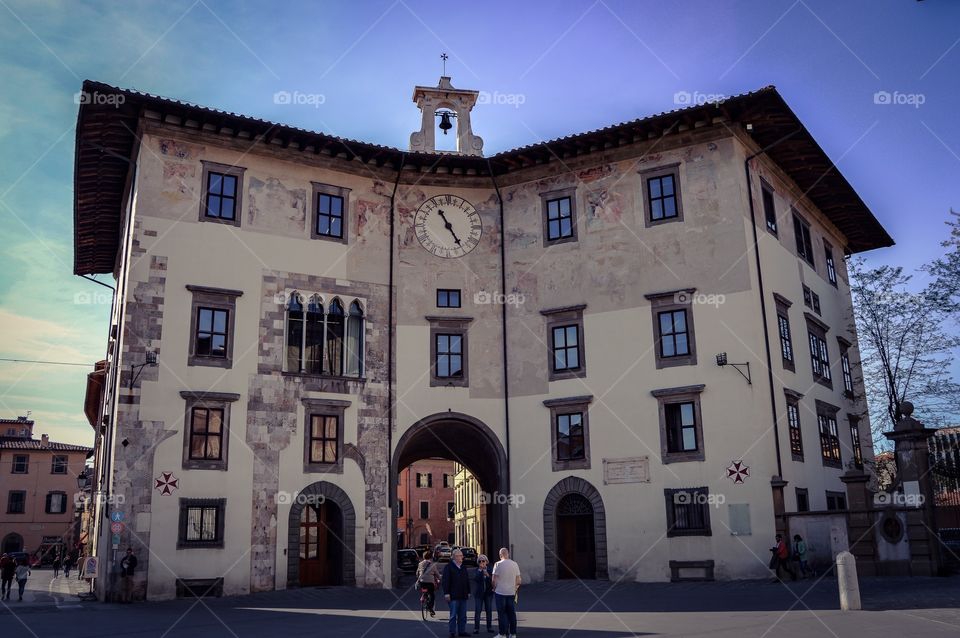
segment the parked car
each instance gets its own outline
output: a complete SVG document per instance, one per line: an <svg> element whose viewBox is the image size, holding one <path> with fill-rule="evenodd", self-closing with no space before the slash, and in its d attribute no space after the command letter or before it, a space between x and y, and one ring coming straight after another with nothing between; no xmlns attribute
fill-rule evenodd
<svg viewBox="0 0 960 638"><path fill-rule="evenodd" d="M415 572L420 561L417 551L413 549L399 549L397 552L397 562L399 570L410 573Z"/></svg>
<svg viewBox="0 0 960 638"><path fill-rule="evenodd" d="M452 548L447 541L440 541L435 548L434 553L436 561L450 561L452 553Z"/></svg>
<svg viewBox="0 0 960 638"><path fill-rule="evenodd" d="M478 565L477 560L478 554L475 548L467 547L460 548L463 553L464 557L464 564L471 567L477 567Z"/></svg>

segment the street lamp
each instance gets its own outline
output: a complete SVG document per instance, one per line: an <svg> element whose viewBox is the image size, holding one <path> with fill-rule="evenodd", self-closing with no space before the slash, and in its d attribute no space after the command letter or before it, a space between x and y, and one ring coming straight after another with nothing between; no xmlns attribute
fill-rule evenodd
<svg viewBox="0 0 960 638"><path fill-rule="evenodd" d="M137 365L131 363L130 378L129 388L132 392L136 380L138 379L143 368L147 366L154 366L158 365L157 360L157 353L153 351L147 351L145 354L145 362Z"/></svg>
<svg viewBox="0 0 960 638"><path fill-rule="evenodd" d="M81 491L86 490L90 483L90 478L85 470L78 475L77 479L77 483L78 487Z"/></svg>

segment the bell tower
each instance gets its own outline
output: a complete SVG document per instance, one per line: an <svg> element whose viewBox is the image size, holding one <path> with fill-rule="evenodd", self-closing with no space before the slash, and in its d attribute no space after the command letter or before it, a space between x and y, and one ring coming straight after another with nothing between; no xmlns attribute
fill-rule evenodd
<svg viewBox="0 0 960 638"><path fill-rule="evenodd" d="M457 89L452 86L450 77L442 75L437 87L415 86L413 100L421 111L422 117L421 129L411 134L410 141L410 150L414 152L450 152L463 155L482 156L483 139L473 134L470 121L470 114L479 97L479 91ZM437 121L439 117L439 126L445 135L450 128L456 129L456 151L436 151Z"/></svg>

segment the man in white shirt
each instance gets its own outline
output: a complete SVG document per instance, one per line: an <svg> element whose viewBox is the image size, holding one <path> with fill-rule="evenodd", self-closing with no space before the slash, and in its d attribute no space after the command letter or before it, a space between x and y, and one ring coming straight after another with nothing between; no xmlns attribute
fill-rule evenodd
<svg viewBox="0 0 960 638"><path fill-rule="evenodd" d="M493 567L492 577L498 618L499 634L494 638L516 638L517 628L517 619L515 605L515 597L521 582L520 570L518 564L509 558L509 550L502 547L499 551L500 560Z"/></svg>

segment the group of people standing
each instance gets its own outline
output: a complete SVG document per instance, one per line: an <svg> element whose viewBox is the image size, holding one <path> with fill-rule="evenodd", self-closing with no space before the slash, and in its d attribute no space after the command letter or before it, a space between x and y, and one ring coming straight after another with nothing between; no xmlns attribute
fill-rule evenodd
<svg viewBox="0 0 960 638"><path fill-rule="evenodd" d="M813 570L808 566L807 546L800 534L794 534L792 546L786 542L781 534L776 534L776 545L771 548L772 555L769 567L773 569L777 580L782 580L782 572L789 574L794 581L799 576L803 578L813 574Z"/></svg>
<svg viewBox="0 0 960 638"><path fill-rule="evenodd" d="M494 638L515 638L517 630L516 601L521 579L519 566L510 558L508 548L500 548L499 559L491 568L488 557L482 554L478 556L478 566L472 578L463 562L463 553L458 549L453 551L450 562L441 571L430 550L425 551L417 570L418 590L423 590L431 616L435 616L434 605L435 593L440 586L450 609L449 636L469 636L466 630L468 598L474 596L474 635L480 632L481 614L485 611L487 633L493 633L492 620L492 608L496 606L498 619L498 635Z"/></svg>
<svg viewBox="0 0 960 638"><path fill-rule="evenodd" d="M28 579L31 574L31 570L26 559L17 560L11 555L4 553L0 558L0 599L5 600L9 600L12 589L13 580L16 579L18 585L19 595L19 601L23 601L23 596Z"/></svg>
<svg viewBox="0 0 960 638"><path fill-rule="evenodd" d="M70 570L74 568L76 564L78 556L77 554L71 552L69 553L59 553L55 555L52 563L52 567L54 572L54 578L59 577L59 573L62 567L65 577L70 578Z"/></svg>

